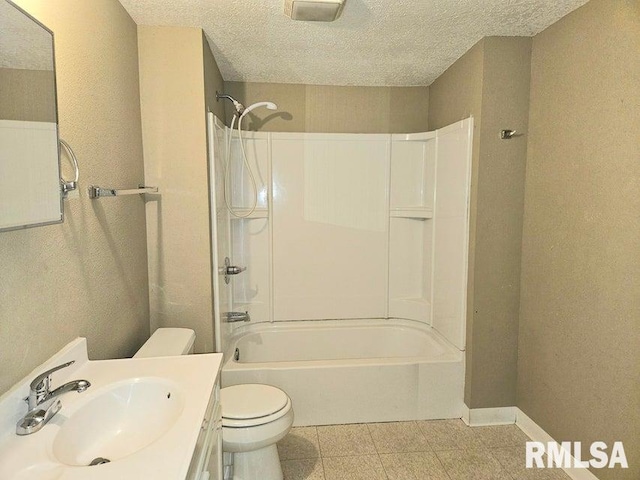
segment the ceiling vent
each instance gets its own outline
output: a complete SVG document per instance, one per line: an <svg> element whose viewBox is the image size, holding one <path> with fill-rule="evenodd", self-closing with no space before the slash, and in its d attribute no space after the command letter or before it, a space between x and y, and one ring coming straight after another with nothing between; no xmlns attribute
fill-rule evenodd
<svg viewBox="0 0 640 480"><path fill-rule="evenodd" d="M285 0L285 14L294 20L307 21L316 21L331 22L340 17L346 0Z"/></svg>

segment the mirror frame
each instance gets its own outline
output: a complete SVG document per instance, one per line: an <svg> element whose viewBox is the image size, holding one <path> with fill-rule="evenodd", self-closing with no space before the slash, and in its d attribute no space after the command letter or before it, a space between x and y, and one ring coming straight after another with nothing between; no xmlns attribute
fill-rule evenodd
<svg viewBox="0 0 640 480"><path fill-rule="evenodd" d="M0 227L0 232L20 230L30 228L64 223L64 199L61 182L62 174L61 155L60 136L59 113L56 64L55 45L55 37L54 32L41 22L16 4L11 0L0 0L6 2L12 7L16 9L51 35L51 39L53 72L53 79L55 114L55 118L57 142L57 156L59 180L60 206L60 219L39 223L9 227Z"/></svg>

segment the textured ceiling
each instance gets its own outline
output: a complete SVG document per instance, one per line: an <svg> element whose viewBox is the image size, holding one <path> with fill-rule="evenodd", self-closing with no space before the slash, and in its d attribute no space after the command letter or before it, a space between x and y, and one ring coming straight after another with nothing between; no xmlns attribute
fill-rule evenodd
<svg viewBox="0 0 640 480"><path fill-rule="evenodd" d="M0 0L0 68L7 68L37 70L53 70L53 46L51 34L19 10L3 0Z"/></svg>
<svg viewBox="0 0 640 480"><path fill-rule="evenodd" d="M148 25L195 26L203 28L225 80L259 82L341 85L369 85L408 86L429 85L449 66L484 36L531 36L539 32L588 0L348 0L341 18L331 23L293 21L283 14L283 0L120 0L137 23Z"/></svg>

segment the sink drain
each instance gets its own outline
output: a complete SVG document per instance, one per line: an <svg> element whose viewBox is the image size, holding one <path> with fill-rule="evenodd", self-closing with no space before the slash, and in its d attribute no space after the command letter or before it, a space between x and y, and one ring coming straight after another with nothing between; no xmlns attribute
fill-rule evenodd
<svg viewBox="0 0 640 480"><path fill-rule="evenodd" d="M110 460L105 458L99 457L96 458L90 462L89 466L101 465L102 464L110 463Z"/></svg>

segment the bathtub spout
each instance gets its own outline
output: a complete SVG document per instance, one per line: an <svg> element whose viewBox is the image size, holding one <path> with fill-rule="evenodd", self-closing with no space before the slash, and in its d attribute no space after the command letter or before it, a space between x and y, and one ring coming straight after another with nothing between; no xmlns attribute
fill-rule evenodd
<svg viewBox="0 0 640 480"><path fill-rule="evenodd" d="M247 322L251 321L250 314L249 316L248 310L244 312L227 312L224 314L226 322L229 323L243 322Z"/></svg>

